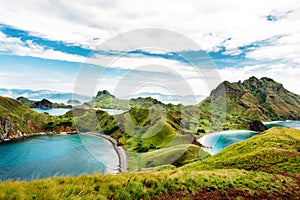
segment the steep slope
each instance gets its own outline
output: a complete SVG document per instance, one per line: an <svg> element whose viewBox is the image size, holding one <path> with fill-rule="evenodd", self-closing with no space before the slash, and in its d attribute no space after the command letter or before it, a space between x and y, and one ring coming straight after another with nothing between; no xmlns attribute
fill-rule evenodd
<svg viewBox="0 0 300 200"><path fill-rule="evenodd" d="M241 123L251 120L273 121L276 120L300 119L300 96L285 89L282 84L278 83L271 79L266 77L259 79L255 77L250 77L248 80L231 83L226 81L219 85L216 89L212 91L209 97L202 101L199 105L201 110L209 115L212 97L216 99L221 98L222 91L225 91L226 99L226 120L224 129L240 128L236 125L245 126Z"/></svg>
<svg viewBox="0 0 300 200"><path fill-rule="evenodd" d="M0 96L0 140L4 139L9 138L19 137L29 133L41 132L45 131L50 132L69 131L73 131L72 119L63 117L58 117L52 116L45 114L40 114L23 105L18 101L8 98Z"/></svg>

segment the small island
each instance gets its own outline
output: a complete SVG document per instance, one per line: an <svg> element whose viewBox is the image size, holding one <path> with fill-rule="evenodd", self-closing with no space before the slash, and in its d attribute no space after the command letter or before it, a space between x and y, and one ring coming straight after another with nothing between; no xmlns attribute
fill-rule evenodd
<svg viewBox="0 0 300 200"><path fill-rule="evenodd" d="M31 100L25 97L19 97L16 99L24 105L31 108L49 109L56 108L67 108L71 109L73 107L70 105L66 105L62 103L54 103L46 99L42 99L41 101L37 101Z"/></svg>

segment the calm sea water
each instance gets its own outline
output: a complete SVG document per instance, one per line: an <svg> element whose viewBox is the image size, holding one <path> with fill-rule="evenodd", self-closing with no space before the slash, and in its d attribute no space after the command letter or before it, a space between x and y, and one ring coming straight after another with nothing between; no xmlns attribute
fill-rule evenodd
<svg viewBox="0 0 300 200"><path fill-rule="evenodd" d="M200 138L198 141L202 144L207 147L212 147L210 148L203 148L203 151L204 150L212 155L213 155L219 152L228 146L237 142L243 141L256 135L257 133L252 131L234 130L232 131L227 131L212 133L206 135ZM277 126L284 127L288 127L300 130L300 121L296 121L288 120L289 121L284 121L264 122L264 123L267 128L269 128Z"/></svg>
<svg viewBox="0 0 300 200"><path fill-rule="evenodd" d="M72 109L64 108L59 108L47 109L33 108L31 108L37 112L41 113L45 113L46 112L50 114L51 115L57 116L62 115L71 110Z"/></svg>
<svg viewBox="0 0 300 200"><path fill-rule="evenodd" d="M205 148L202 148L204 150L210 154L213 155L219 152L228 146L237 142L239 142L247 139L256 135L258 133L257 132L250 131L234 130L232 131L225 131L213 133L208 134L202 137L198 140Z"/></svg>
<svg viewBox="0 0 300 200"><path fill-rule="evenodd" d="M67 175L74 176L82 174L105 173L109 173L117 171L119 164L118 156L115 150L109 141L95 136L87 135L39 135L17 140L0 143L0 177L1 181L10 179L19 180L29 180L38 179L55 176L63 176Z"/></svg>
<svg viewBox="0 0 300 200"><path fill-rule="evenodd" d="M71 110L72 109L64 108L59 108L47 109L33 108L31 108L37 112L41 113L45 113L46 112L50 114L51 115L57 116L62 115ZM116 115L121 114L127 111L128 110L124 110L108 109L101 109L107 112L108 114L112 115Z"/></svg>
<svg viewBox="0 0 300 200"><path fill-rule="evenodd" d="M284 127L288 127L296 129L299 129L300 131L300 121L297 121L289 120L287 121L280 121L268 122L264 122L264 125L268 128L274 127L277 126Z"/></svg>

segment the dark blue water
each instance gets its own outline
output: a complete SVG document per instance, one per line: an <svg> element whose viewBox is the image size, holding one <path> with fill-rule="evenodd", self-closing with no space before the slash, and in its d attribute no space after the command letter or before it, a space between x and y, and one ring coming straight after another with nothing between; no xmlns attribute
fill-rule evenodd
<svg viewBox="0 0 300 200"><path fill-rule="evenodd" d="M105 173L112 172L118 169L119 161L118 156L110 142L104 139L98 137L87 135L39 135L17 140L0 143L0 180L6 180L10 179L19 180L29 180L38 179L55 176L66 176L64 175L76 176L82 174Z"/></svg>
<svg viewBox="0 0 300 200"><path fill-rule="evenodd" d="M230 145L247 139L252 137L256 135L258 133L251 131L234 130L232 131L225 131L208 134L202 137L198 140L201 144L210 148L203 148L203 150L204 150L210 154L213 155L219 152L225 148Z"/></svg>

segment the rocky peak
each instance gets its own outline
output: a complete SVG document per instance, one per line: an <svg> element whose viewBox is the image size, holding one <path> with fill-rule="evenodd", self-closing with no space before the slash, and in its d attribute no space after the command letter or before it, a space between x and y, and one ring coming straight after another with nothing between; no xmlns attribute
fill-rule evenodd
<svg viewBox="0 0 300 200"><path fill-rule="evenodd" d="M258 79L254 76L251 77L243 82L243 85L250 89L256 89L260 87L261 83L259 79Z"/></svg>
<svg viewBox="0 0 300 200"><path fill-rule="evenodd" d="M110 97L115 98L115 96L111 94L110 93L109 91L105 90L101 91L98 91L97 95L95 96L97 97L105 95L106 96L112 96Z"/></svg>
<svg viewBox="0 0 300 200"><path fill-rule="evenodd" d="M41 99L43 100L39 101L33 103L33 107L37 108L46 109L51 109L52 107L52 105L53 103L46 99Z"/></svg>

